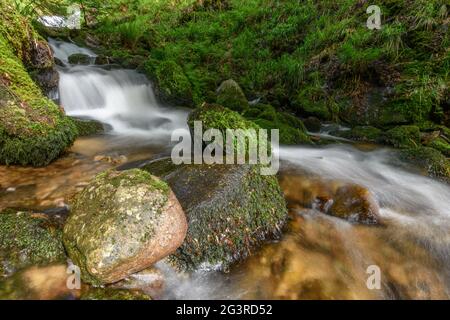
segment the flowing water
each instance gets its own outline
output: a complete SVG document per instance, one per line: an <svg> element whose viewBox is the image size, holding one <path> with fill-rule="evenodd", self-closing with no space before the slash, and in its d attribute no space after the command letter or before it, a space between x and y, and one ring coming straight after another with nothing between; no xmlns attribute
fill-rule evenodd
<svg viewBox="0 0 450 320"><path fill-rule="evenodd" d="M426 177L399 162L394 151L377 147L361 148L345 144L324 147L281 147L282 171L279 178L290 208L290 221L282 239L264 246L252 256L226 273L219 272L215 266L205 266L191 274L179 274L162 262L157 265L165 275L166 289L160 298L219 299L239 298L282 299L424 299L450 298L450 185ZM145 77L134 71L94 66L72 66L67 62L70 54L81 53L89 55L95 64L95 53L68 43L50 40L55 55L65 64L60 69L59 101L69 115L99 120L110 128L105 134L78 139L68 154L45 168L0 167L0 208L11 207L42 209L65 206L72 196L84 187L92 176L101 171L124 163L147 159L170 148L170 133L177 128L186 128L187 111L164 106L155 99L151 85ZM323 214L313 205L305 205L305 198L311 199L335 191L340 185L356 184L368 189L380 207L380 214L383 223L379 226L358 225ZM377 266L381 272L381 289L371 290L367 287L368 266ZM327 131L322 136L330 136Z"/></svg>

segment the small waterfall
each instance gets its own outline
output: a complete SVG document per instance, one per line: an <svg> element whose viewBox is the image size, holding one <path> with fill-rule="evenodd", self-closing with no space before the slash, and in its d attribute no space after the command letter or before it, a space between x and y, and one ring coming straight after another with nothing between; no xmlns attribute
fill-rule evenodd
<svg viewBox="0 0 450 320"><path fill-rule="evenodd" d="M77 53L82 53L95 58L95 53L87 49L81 48L73 44L52 40L49 42L57 58L64 62L67 66L57 68L60 74L59 93L60 103L68 115L98 120L109 125L112 129L111 133L120 136L131 136L156 142L158 141L167 143L173 130L187 127L186 121L188 112L184 110L179 110L162 106L155 97L151 84L145 76L133 70L116 69L108 70L98 66L91 65L87 66L83 65L72 66L68 62L68 56Z"/></svg>

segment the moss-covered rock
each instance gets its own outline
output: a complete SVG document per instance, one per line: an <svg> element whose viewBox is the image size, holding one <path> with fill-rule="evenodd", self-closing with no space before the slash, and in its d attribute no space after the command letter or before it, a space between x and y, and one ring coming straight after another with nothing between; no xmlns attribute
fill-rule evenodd
<svg viewBox="0 0 450 320"><path fill-rule="evenodd" d="M105 130L104 126L101 122L94 120L71 118L75 124L77 128L80 137L81 136L87 136L99 134L104 132Z"/></svg>
<svg viewBox="0 0 450 320"><path fill-rule="evenodd" d="M262 128L268 130L275 129L279 130L280 143L285 144L293 144L312 143L306 132L306 129L302 121L296 117L288 113L276 111L276 109L272 106L264 104L258 104L251 107L243 113L244 117L253 121Z"/></svg>
<svg viewBox="0 0 450 320"><path fill-rule="evenodd" d="M8 210L0 213L0 264L2 271L1 275L9 274L19 269L32 265L47 265L56 262L65 261L66 257L61 237L62 233L58 226L43 215Z"/></svg>
<svg viewBox="0 0 450 320"><path fill-rule="evenodd" d="M0 24L0 149L0 164L15 164L41 166L46 165L56 158L72 144L77 134L76 128L72 121L64 115L63 111L50 100L44 97L41 90L32 80L24 66L44 69L50 67L50 62L34 52L41 47L42 42L32 29L27 20L15 13L10 4L2 2L1 6L3 18Z"/></svg>
<svg viewBox="0 0 450 320"><path fill-rule="evenodd" d="M76 53L68 57L68 61L70 64L77 65L90 65L92 60L91 57L85 54L80 53Z"/></svg>
<svg viewBox="0 0 450 320"><path fill-rule="evenodd" d="M390 144L397 148L406 148L415 147L420 145L420 131L419 127L411 125L407 125L403 126L398 126L394 128L389 130L385 133L383 135L382 139L384 143Z"/></svg>
<svg viewBox="0 0 450 320"><path fill-rule="evenodd" d="M305 119L304 118L303 122L307 130L311 132L318 132L320 131L322 127L322 123L321 122L318 118L314 117L309 117Z"/></svg>
<svg viewBox="0 0 450 320"><path fill-rule="evenodd" d="M126 171L109 171L99 174L74 200L73 208L64 228L63 240L67 251L74 263L80 267L83 281L93 284L102 284L113 283L123 279L129 275L147 268L159 260L170 254L181 245L186 234L187 225L185 216L181 207L176 198L166 183L144 171L137 169Z"/></svg>
<svg viewBox="0 0 450 320"><path fill-rule="evenodd" d="M375 127L369 126L358 126L356 127L355 127L350 130L342 131L338 132L338 135L341 137L357 141L376 142L381 142L382 130Z"/></svg>
<svg viewBox="0 0 450 320"><path fill-rule="evenodd" d="M204 263L219 264L226 269L230 264L245 257L263 241L279 236L287 217L286 205L277 180L276 176L262 176L258 165L185 165L175 166L170 159L163 159L154 161L142 168L159 176L170 185L180 202L188 218L189 227L186 240L171 258L175 265L183 269L195 269Z"/></svg>
<svg viewBox="0 0 450 320"><path fill-rule="evenodd" d="M249 105L248 101L244 93L239 85L234 80L230 79L223 82L219 87L217 91L217 104L221 105L234 111L241 113L247 109L248 109Z"/></svg>
<svg viewBox="0 0 450 320"><path fill-rule="evenodd" d="M401 159L409 162L424 170L429 176L435 177L442 178L449 181L450 175L450 161L437 150L429 147L418 146L418 147L409 148L401 151L400 154Z"/></svg>
<svg viewBox="0 0 450 320"><path fill-rule="evenodd" d="M151 297L139 291L135 291L119 289L105 288L90 288L87 292L83 293L80 300L152 300Z"/></svg>
<svg viewBox="0 0 450 320"><path fill-rule="evenodd" d="M163 101L177 105L186 106L192 106L193 102L193 94L191 84L180 65L178 65L175 61L169 60L170 61L165 61L156 66L155 72L157 92L159 96Z"/></svg>

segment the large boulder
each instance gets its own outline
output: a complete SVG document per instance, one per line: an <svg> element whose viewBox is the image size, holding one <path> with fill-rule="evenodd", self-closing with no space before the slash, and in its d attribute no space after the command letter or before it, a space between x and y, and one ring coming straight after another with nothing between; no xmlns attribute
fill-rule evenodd
<svg viewBox="0 0 450 320"><path fill-rule="evenodd" d="M222 83L217 90L217 103L234 111L241 112L245 111L249 106L248 101L244 93L239 85L234 81L234 80L230 79L223 82Z"/></svg>
<svg viewBox="0 0 450 320"><path fill-rule="evenodd" d="M194 269L204 264L219 265L225 269L233 263L245 257L264 241L278 237L287 217L287 208L276 177L261 175L259 165L174 165L170 158L152 161L143 168L167 182L177 196L187 216L189 224L188 233L184 243L170 259L180 269Z"/></svg>
<svg viewBox="0 0 450 320"><path fill-rule="evenodd" d="M186 235L187 225L185 216L182 209L175 196L166 183L144 171L137 169L126 171L108 171L97 176L75 199L72 210L64 228L63 241L70 258L79 266L82 272L82 279L86 282L94 284L102 284L113 283L123 279L132 274L147 268L156 262L175 251L182 243Z"/></svg>
<svg viewBox="0 0 450 320"><path fill-rule="evenodd" d="M62 233L59 227L59 224L44 215L25 212L18 212L11 210L0 212L0 276L4 276L9 275L23 268L33 265L47 265L56 262L65 261L66 257L62 241Z"/></svg>

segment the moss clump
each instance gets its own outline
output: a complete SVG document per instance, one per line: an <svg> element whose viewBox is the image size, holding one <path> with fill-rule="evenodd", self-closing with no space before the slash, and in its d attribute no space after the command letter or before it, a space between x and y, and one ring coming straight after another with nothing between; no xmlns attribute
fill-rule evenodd
<svg viewBox="0 0 450 320"><path fill-rule="evenodd" d="M83 119L71 118L77 128L80 137L81 136L87 136L99 134L104 132L105 129L102 123L99 122L94 120L87 120Z"/></svg>
<svg viewBox="0 0 450 320"><path fill-rule="evenodd" d="M248 109L249 105L248 101L244 93L239 85L234 80L230 79L223 82L218 89L218 93L216 103L237 112L241 113Z"/></svg>
<svg viewBox="0 0 450 320"><path fill-rule="evenodd" d="M170 60L161 63L156 66L155 74L157 82L157 88L160 96L165 102L181 105L192 106L193 102L193 98L192 87L181 66L174 61ZM146 70L149 70L148 65Z"/></svg>
<svg viewBox="0 0 450 320"><path fill-rule="evenodd" d="M397 148L406 148L415 147L420 145L420 129L416 126L409 125L407 126L399 126L389 130L385 133L383 135L382 139L384 143L390 144Z"/></svg>
<svg viewBox="0 0 450 320"><path fill-rule="evenodd" d="M0 213L0 263L3 267L3 271L12 271L32 265L46 265L55 262L64 261L66 257L62 241L62 233L58 226L50 222L45 216L22 212L8 211Z"/></svg>
<svg viewBox="0 0 450 320"><path fill-rule="evenodd" d="M269 105L263 104L257 104L257 105L250 107L243 115L248 119L253 121L262 128L267 130L274 129L278 129L279 131L280 143L285 144L293 144L312 143L306 132L306 129L302 121L293 115L283 112L277 112L275 108Z"/></svg>
<svg viewBox="0 0 450 320"><path fill-rule="evenodd" d="M430 144L429 142L428 146L433 148L439 151L444 155L447 157L450 157L450 145L445 139L441 138L436 138L438 139L434 139Z"/></svg>
<svg viewBox="0 0 450 320"><path fill-rule="evenodd" d="M219 264L224 268L245 257L260 244L265 240L279 236L287 217L286 204L275 176L264 176L260 174L260 165L187 165L173 166L170 159L154 161L143 168L153 174L161 173L160 177L169 184L180 202L187 216L189 222L188 233L184 243L171 258L175 265L183 269L197 269L202 263ZM174 168L169 173L167 168Z"/></svg>
<svg viewBox="0 0 450 320"><path fill-rule="evenodd" d="M0 164L14 164L40 166L46 165L63 153L73 142L78 133L76 128L72 121L64 115L63 111L50 100L43 96L42 92L32 80L27 72L23 63L33 63L33 57L31 44L36 40L29 34L34 35L33 31L27 21L16 14L8 6L2 2L2 13L6 16L0 24L0 156ZM21 33L24 28L29 32L26 37Z"/></svg>
<svg viewBox="0 0 450 320"><path fill-rule="evenodd" d="M88 56L88 55L80 53L76 53L78 54L74 54L68 57L68 61L70 64L79 65L89 65L91 62L91 57Z"/></svg>
<svg viewBox="0 0 450 320"><path fill-rule="evenodd" d="M87 292L83 293L79 300L152 300L150 296L138 291L133 291L121 289L101 288L90 288Z"/></svg>
<svg viewBox="0 0 450 320"><path fill-rule="evenodd" d="M450 161L437 150L429 147L418 146L420 147L416 147L403 150L400 152L401 159L409 162L425 170L430 176L443 178L447 180L447 182L450 177Z"/></svg>
<svg viewBox="0 0 450 320"><path fill-rule="evenodd" d="M380 142L382 134L382 132L380 129L370 126L357 126L347 131L343 131L339 133L339 136L349 139L359 141L376 142Z"/></svg>
<svg viewBox="0 0 450 320"><path fill-rule="evenodd" d="M195 136L194 127L194 121L202 121L203 131L210 129L216 129L220 131L225 143L227 138L227 129L240 129L245 137L241 137L241 139L235 136L233 139L233 146L234 150L228 150L228 145L224 145L224 152L229 153L234 152L238 154L240 150L244 150L247 156L251 146L257 146L260 148L270 151L270 143L266 140L260 141L258 134L258 130L262 128L254 122L246 119L238 113L222 106L221 105L204 103L203 105L192 112L188 118L188 124L194 137Z"/></svg>

